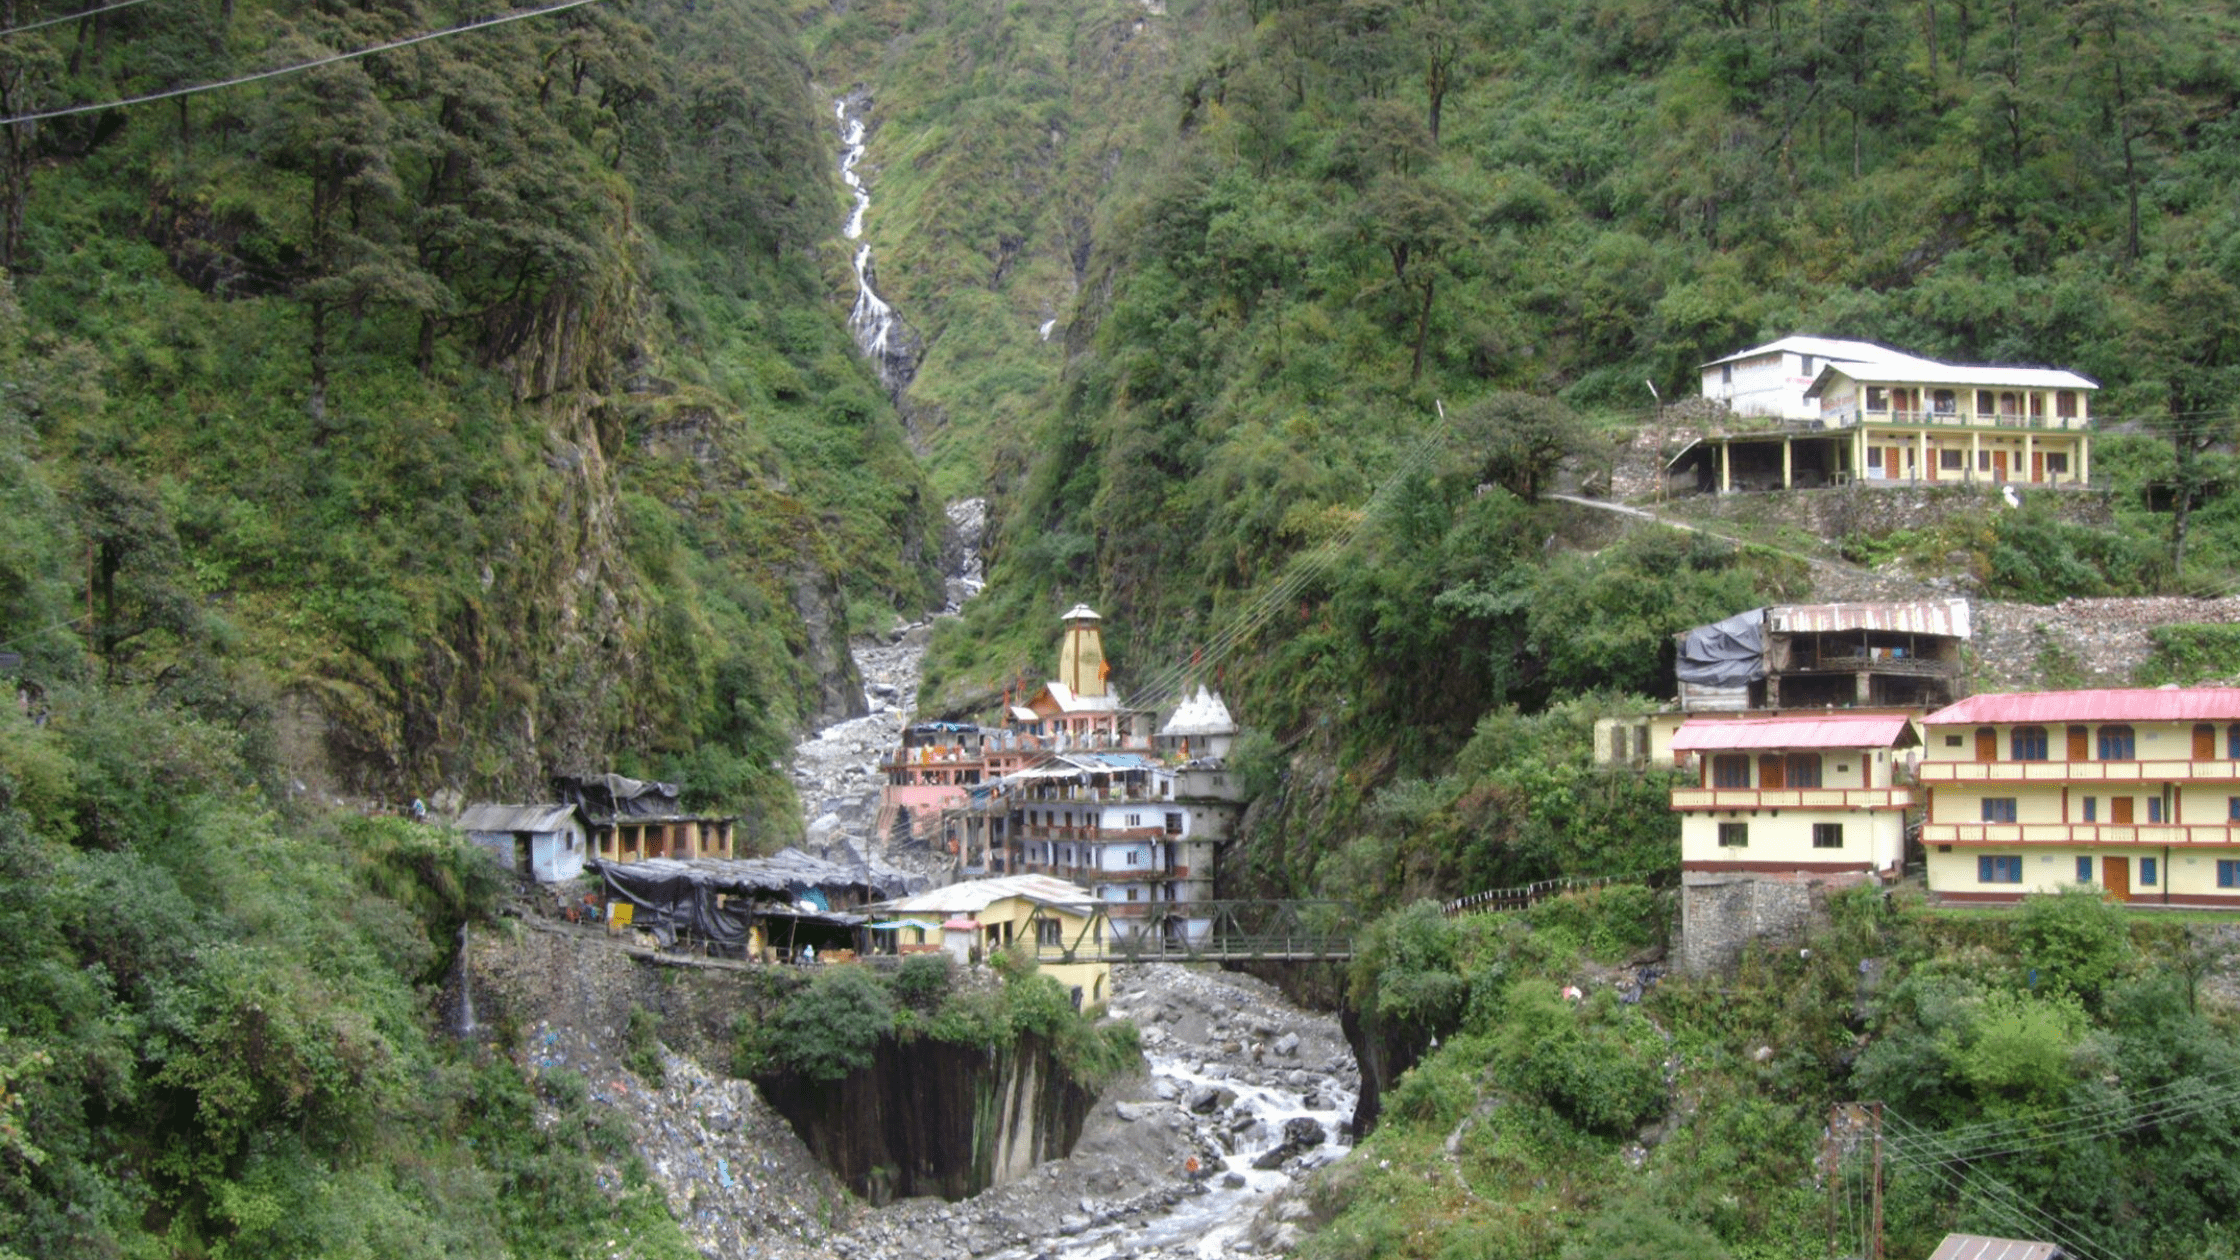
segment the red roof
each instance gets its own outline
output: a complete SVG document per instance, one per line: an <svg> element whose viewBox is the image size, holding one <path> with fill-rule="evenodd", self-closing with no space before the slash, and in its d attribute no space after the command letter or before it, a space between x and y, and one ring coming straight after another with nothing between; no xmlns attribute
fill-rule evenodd
<svg viewBox="0 0 2240 1260"><path fill-rule="evenodd" d="M1909 720L1901 715L1834 714L1755 719L1688 719L1674 735L1671 747L1675 753L1706 750L1827 748L1882 748L1910 742Z"/></svg>
<svg viewBox="0 0 2240 1260"><path fill-rule="evenodd" d="M2159 722L2240 720L2240 688L2195 688L2121 689L1976 695L1949 706L1923 719L1926 725L2082 722Z"/></svg>

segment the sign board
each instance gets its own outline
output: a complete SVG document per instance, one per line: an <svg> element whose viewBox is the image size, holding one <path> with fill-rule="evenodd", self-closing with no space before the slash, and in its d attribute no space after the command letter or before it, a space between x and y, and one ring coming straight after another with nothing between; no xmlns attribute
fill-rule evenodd
<svg viewBox="0 0 2240 1260"><path fill-rule="evenodd" d="M611 901L608 905L608 919L611 927L624 928L630 926L633 920L634 904L627 901Z"/></svg>

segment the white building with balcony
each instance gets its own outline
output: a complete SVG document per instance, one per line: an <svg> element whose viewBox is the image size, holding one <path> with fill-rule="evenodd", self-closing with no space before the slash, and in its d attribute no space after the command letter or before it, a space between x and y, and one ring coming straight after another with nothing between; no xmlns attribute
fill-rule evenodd
<svg viewBox="0 0 2240 1260"><path fill-rule="evenodd" d="M1684 450L1670 465L1676 487L1721 493L1845 484L1957 484L2088 485L2090 478L2090 399L2098 383L2074 372L2055 368L1949 364L1866 343L1794 336L1704 365L1704 397L1727 403L1734 421Z"/></svg>
<svg viewBox="0 0 2240 1260"><path fill-rule="evenodd" d="M1222 836L1202 829L1203 814L1177 798L1175 772L1141 755L1124 753L1070 753L1053 756L1048 763L1011 777L1004 803L1017 870L1074 881L1091 890L1121 933L1158 918L1169 931L1200 939L1211 929L1211 917L1192 917L1186 906L1212 899L1215 851Z"/></svg>

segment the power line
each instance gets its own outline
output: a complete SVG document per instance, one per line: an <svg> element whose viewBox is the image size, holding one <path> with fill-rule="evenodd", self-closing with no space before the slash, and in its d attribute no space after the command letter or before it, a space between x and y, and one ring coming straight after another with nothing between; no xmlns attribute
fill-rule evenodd
<svg viewBox="0 0 2240 1260"><path fill-rule="evenodd" d="M43 19L0 30L0 39L20 33L66 23L146 3L148 0L117 0L117 2L92 8L61 16Z"/></svg>
<svg viewBox="0 0 2240 1260"><path fill-rule="evenodd" d="M346 52L330 55L213 83L187 86L131 98L79 105L0 118L0 126L4 126L99 112L154 102L258 82L456 35L581 7L599 0L563 0L541 8L517 11Z"/></svg>

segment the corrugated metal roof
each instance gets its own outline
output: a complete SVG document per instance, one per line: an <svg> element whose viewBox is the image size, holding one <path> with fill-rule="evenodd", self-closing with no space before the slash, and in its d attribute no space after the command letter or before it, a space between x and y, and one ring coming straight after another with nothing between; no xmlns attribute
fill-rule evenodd
<svg viewBox="0 0 2240 1260"><path fill-rule="evenodd" d="M1879 630L1967 638L1971 636L1969 604L1964 598L1937 601L1819 604L1769 607L1767 614L1768 628L1776 633L1818 633L1849 630Z"/></svg>
<svg viewBox="0 0 2240 1260"><path fill-rule="evenodd" d="M1093 894L1080 886L1048 876L1029 874L962 882L871 907L884 914L975 914L998 901L1016 897L1042 904L1080 908L1084 913L1097 902Z"/></svg>
<svg viewBox="0 0 2240 1260"><path fill-rule="evenodd" d="M2017 1240L1957 1233L1947 1234L1930 1260L2054 1260L2064 1254L2057 1244L2039 1241Z"/></svg>
<svg viewBox="0 0 2240 1260"><path fill-rule="evenodd" d="M1896 385L1942 385L2036 389L2060 389L2097 390L2098 383L2080 374L2062 369L1956 364L1906 356L1865 364L1835 363L1821 369L1803 396L1808 399L1818 396L1837 374L1857 382Z"/></svg>
<svg viewBox="0 0 2240 1260"><path fill-rule="evenodd" d="M1698 366L1707 367L1784 352L1790 352L1822 358L1856 362L1872 362L1895 358L1911 358L1901 352L1877 343L1802 335L1792 335L1707 362Z"/></svg>
<svg viewBox="0 0 2240 1260"><path fill-rule="evenodd" d="M2076 722L2240 721L2240 688L2199 687L2193 688L2125 689L1989 694L1973 696L1931 714L1923 722L1930 725Z"/></svg>
<svg viewBox="0 0 2240 1260"><path fill-rule="evenodd" d="M1674 735L1671 747L1675 753L1691 751L1766 750L1813 748L1883 748L1911 742L1908 718L1890 715L1817 715L1792 717L1752 719L1691 719L1683 723Z"/></svg>
<svg viewBox="0 0 2240 1260"><path fill-rule="evenodd" d="M454 825L463 830L473 832L528 832L543 833L561 831L570 817L578 812L575 805L559 804L515 805L510 804L484 803L469 806L459 816Z"/></svg>

